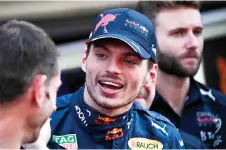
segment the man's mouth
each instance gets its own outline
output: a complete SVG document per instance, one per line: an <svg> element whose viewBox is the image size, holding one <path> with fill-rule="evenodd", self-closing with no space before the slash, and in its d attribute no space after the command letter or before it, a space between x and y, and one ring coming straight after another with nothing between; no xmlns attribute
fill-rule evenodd
<svg viewBox="0 0 226 150"><path fill-rule="evenodd" d="M114 90L118 90L124 87L123 86L123 85L119 83L108 81L98 81L101 86L105 88L113 89Z"/></svg>

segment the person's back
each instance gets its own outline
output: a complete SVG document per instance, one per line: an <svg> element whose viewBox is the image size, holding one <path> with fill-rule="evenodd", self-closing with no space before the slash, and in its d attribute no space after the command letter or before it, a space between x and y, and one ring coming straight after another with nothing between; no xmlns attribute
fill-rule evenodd
<svg viewBox="0 0 226 150"><path fill-rule="evenodd" d="M58 67L58 53L54 44L44 31L33 24L23 21L11 20L0 26L0 69L1 67L0 76L0 145L0 149L20 149L23 144L33 142L38 138L40 128L55 109L56 92L61 83L60 78L60 71Z"/></svg>
<svg viewBox="0 0 226 150"><path fill-rule="evenodd" d="M134 103L134 99L138 94L144 83L156 78L156 75L158 67L156 63L156 41L152 23L147 17L133 10L125 8L107 10L97 17L88 41L86 43L88 46L85 54L82 58L82 68L86 73L86 82L84 86L74 94L64 96L58 99L58 106L57 111L53 114L51 122L52 136L48 146L50 148L57 148L64 147L68 148L105 149L132 149L136 148L141 149L148 148L159 149L163 148L167 149L172 148L179 149L183 148L183 142L176 128L166 119L160 115L153 112L149 112L145 110L138 104Z"/></svg>

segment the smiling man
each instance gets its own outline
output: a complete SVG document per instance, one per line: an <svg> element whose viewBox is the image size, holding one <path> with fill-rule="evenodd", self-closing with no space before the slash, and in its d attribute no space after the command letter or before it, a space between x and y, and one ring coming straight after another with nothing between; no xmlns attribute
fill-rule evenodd
<svg viewBox="0 0 226 150"><path fill-rule="evenodd" d="M107 10L97 17L93 26L93 29L87 42L87 48L86 53L82 59L82 68L86 73L86 83L77 92L58 98L57 111L53 114L51 122L52 137L47 147L55 149L62 147L69 149L119 149L138 148L142 149L146 148L159 149L165 148L166 149L179 149L183 148L183 142L176 128L166 119L162 116L153 112L149 112L143 109L138 103L134 103L134 100L145 83L155 81L157 74L158 66L156 63L156 41L153 24L147 17L133 10L125 8Z"/></svg>

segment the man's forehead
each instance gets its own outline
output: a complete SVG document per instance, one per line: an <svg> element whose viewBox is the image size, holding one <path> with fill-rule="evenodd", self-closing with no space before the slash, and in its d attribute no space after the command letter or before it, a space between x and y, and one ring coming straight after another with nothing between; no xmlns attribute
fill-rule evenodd
<svg viewBox="0 0 226 150"><path fill-rule="evenodd" d="M131 48L133 47L131 47L126 43L122 41L118 40L118 41L109 42L111 41L104 42L106 41L100 42L92 42L94 43L90 46L94 48L96 47L100 47L108 51L111 51L118 48L122 49L122 51L120 52L127 53L132 53L136 54L136 52Z"/></svg>
<svg viewBox="0 0 226 150"><path fill-rule="evenodd" d="M171 9L167 9L165 10L160 12L157 16L156 20L158 24L158 26L164 27L168 29L168 30L178 28L196 27L202 27L202 20L200 12L196 9L190 8L186 8L182 7L182 8Z"/></svg>

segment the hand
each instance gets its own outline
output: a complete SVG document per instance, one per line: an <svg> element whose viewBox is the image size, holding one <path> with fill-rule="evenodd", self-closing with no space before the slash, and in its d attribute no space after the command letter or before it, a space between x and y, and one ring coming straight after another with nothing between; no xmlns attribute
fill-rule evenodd
<svg viewBox="0 0 226 150"><path fill-rule="evenodd" d="M47 145L47 144L50 139L51 135L51 131L50 122L51 118L49 119L47 119L47 120L42 127L40 131L39 137L38 138L35 142L31 143L23 144L23 148L28 149L46 149L46 150L48 149L46 145Z"/></svg>

